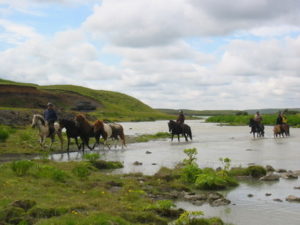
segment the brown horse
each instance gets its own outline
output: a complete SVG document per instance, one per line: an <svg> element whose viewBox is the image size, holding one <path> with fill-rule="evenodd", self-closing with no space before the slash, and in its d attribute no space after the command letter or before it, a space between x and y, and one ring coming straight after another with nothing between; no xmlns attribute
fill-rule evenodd
<svg viewBox="0 0 300 225"><path fill-rule="evenodd" d="M114 124L107 124L105 123L101 120L97 120L94 124L94 131L97 145L99 142L100 136L102 136L104 140L104 145L106 145L110 150L110 147L108 143L108 138L110 138L116 141L120 138L121 140L122 146L122 150L124 146L126 147L124 131L122 125L113 123ZM115 146L116 148L116 144L115 142Z"/></svg>
<svg viewBox="0 0 300 225"><path fill-rule="evenodd" d="M75 118L75 123L78 128L79 132L79 136L82 141L82 148L84 152L84 150L85 144L90 150L94 149L89 146L89 138L91 137L95 137L94 129L94 125L89 122L83 114L77 114ZM81 144L80 147L81 149Z"/></svg>
<svg viewBox="0 0 300 225"><path fill-rule="evenodd" d="M281 137L280 136L284 137L285 134L286 138L288 136L290 136L289 127L289 125L284 123L283 124L279 124L275 125L273 129L274 135L274 137L279 137L277 136Z"/></svg>

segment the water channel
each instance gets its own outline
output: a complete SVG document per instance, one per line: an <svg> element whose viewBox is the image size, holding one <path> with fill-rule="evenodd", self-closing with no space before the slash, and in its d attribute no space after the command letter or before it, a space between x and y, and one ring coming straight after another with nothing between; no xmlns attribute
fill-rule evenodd
<svg viewBox="0 0 300 225"><path fill-rule="evenodd" d="M211 167L216 168L221 166L219 159L221 157L227 157L231 159L231 166L246 166L250 164L266 165L270 165L277 169L283 168L289 170L300 170L300 129L290 129L291 136L287 138L280 138L274 139L272 131L272 127L266 126L265 130L266 134L264 138L258 138L254 139L249 133L250 129L246 126L220 126L216 124L206 123L200 120L185 121L192 128L193 136L193 141L186 143L182 137L179 143L176 138L172 142L169 140L161 140L142 143L129 144L126 149L122 150L120 148L108 150L99 149L95 151L100 153L103 159L123 162L124 168L114 171L114 173L119 173L140 172L151 175L157 171L163 166L172 168L186 157L183 151L186 148L197 148L198 152L197 161L200 167ZM295 195L300 197L300 190L293 188L300 185L300 180L290 180L280 179L280 182L243 182L236 188L227 192L223 192L232 203L228 206L216 207L211 207L208 205L196 206L186 202L177 202L177 206L188 210L195 211L200 210L204 212L206 216L220 216L225 222L239 225L248 225L252 224L261 225L280 225L284 224L291 225L295 225L300 224L300 203L290 203L284 200L289 195ZM157 121L155 122L135 122L121 123L124 127L126 135L153 134L159 132L168 132L167 121ZM56 161L81 160L83 154L75 152L68 154L55 154L50 157ZM136 160L143 164L138 166L133 164ZM280 199L284 201L277 202L273 199ZM247 197L251 193L253 197ZM272 194L268 197L266 193Z"/></svg>

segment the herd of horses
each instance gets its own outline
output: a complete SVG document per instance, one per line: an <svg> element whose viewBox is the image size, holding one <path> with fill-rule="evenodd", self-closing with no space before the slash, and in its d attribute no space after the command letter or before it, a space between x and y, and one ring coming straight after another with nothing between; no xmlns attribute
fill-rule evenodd
<svg viewBox="0 0 300 225"><path fill-rule="evenodd" d="M252 133L254 138L256 134L256 137L264 137L264 125L260 123L259 123L252 118L251 118L249 122L249 126L251 129L250 133ZM278 124L273 127L273 132L275 138L279 137L290 136L289 127L289 125L284 123L282 124Z"/></svg>
<svg viewBox="0 0 300 225"><path fill-rule="evenodd" d="M56 134L59 138L61 146L61 150L63 150L63 146L62 129L66 129L67 141L67 150L69 153L70 140L74 137L78 150L82 149L84 152L85 146L92 150L96 147L95 146L100 144L100 138L102 137L104 140L104 147L107 146L110 150L110 145L107 139L111 139L115 141L115 147L119 138L121 141L122 149L124 146L126 147L124 131L122 125L114 123L110 124L106 124L101 120L97 120L93 123L89 122L84 115L80 114L75 116L74 120L65 119L61 119L57 122L54 123L54 132L50 133L48 124L45 120L42 115L34 114L32 121L32 127L37 127L39 131L40 141L40 145L44 148L46 138L50 136L51 140L50 149L54 141L55 136ZM89 143L90 138L95 138L95 144L91 147ZM77 142L79 137L81 139L81 143Z"/></svg>
<svg viewBox="0 0 300 225"><path fill-rule="evenodd" d="M37 127L39 131L40 141L40 145L44 147L46 138L51 137L50 149L54 141L55 135L59 137L62 151L63 149L63 144L62 129L66 129L67 141L67 150L69 153L69 149L71 138L74 138L78 149L84 151L85 146L91 150L93 150L96 146L100 144L100 138L102 137L104 141L102 146L110 148L109 139L115 140L115 148L119 139L121 142L122 149L126 146L124 130L121 124L113 123L105 123L101 120L97 120L93 123L89 122L83 114L79 114L75 116L75 119L61 119L57 122L54 123L54 132L50 133L48 125L42 115L34 114L32 121L32 127ZM171 134L171 139L173 142L174 135L177 135L178 141L180 141L180 135L183 135L186 141L192 140L192 134L190 126L186 124L180 124L172 120L168 122L169 131ZM253 119L250 119L249 126L251 129L250 133L252 133L254 138L257 137L264 137L264 125L257 122ZM279 137L290 136L288 124L280 124L274 126L273 130L274 134L274 137ZM95 138L95 142L93 146L88 145L90 138ZM82 139L80 144L78 138Z"/></svg>

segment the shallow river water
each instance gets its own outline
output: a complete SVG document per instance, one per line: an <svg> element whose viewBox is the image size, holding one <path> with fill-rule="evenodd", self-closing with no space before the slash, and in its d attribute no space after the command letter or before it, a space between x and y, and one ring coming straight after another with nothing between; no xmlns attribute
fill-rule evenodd
<svg viewBox="0 0 300 225"><path fill-rule="evenodd" d="M265 126L266 133L265 138L258 138L254 139L249 133L250 129L246 126L219 126L216 124L204 123L200 120L186 121L191 127L193 134L193 141L189 142L185 142L183 138L178 143L176 136L173 141L167 140L152 141L144 143L140 143L130 144L122 151L119 146L117 149L105 150L101 149L95 150L101 154L103 159L122 161L125 167L114 172L117 173L140 172L146 174L154 174L161 166L172 167L185 158L183 151L186 148L197 148L198 152L197 161L200 167L211 167L216 168L221 166L219 159L221 157L227 157L231 159L231 166L246 166L250 164L267 165L272 165L275 169L300 170L300 129L290 129L291 136L287 138L274 138L272 132L272 127ZM243 182L236 188L227 192L223 192L232 203L230 205L221 207L211 207L208 205L196 206L186 202L177 202L177 206L192 211L200 210L204 212L206 216L219 216L226 222L238 225L248 225L252 224L261 225L300 225L300 203L290 203L284 200L289 195L295 195L300 197L300 190L293 187L300 186L300 182L298 180L288 180L280 179L280 182ZM155 122L135 122L121 123L124 127L126 135L152 134L158 132L168 132L167 121L157 121ZM68 154L56 154L51 156L51 158L58 161L75 160L81 160L82 154L77 152ZM138 166L133 164L136 160L143 164ZM274 202L275 198L283 200L283 202ZM269 192L272 196L265 196ZM253 197L247 197L251 193Z"/></svg>

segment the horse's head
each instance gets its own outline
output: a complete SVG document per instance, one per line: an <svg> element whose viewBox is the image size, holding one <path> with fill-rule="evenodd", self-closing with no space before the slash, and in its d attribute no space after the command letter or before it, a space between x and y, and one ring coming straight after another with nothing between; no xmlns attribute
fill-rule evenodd
<svg viewBox="0 0 300 225"><path fill-rule="evenodd" d="M40 124L44 126L46 125L46 123L44 119L41 115L37 114L34 114L33 117L31 127L33 128Z"/></svg>
<svg viewBox="0 0 300 225"><path fill-rule="evenodd" d="M175 121L171 120L168 122L169 132L171 132L174 126Z"/></svg>

